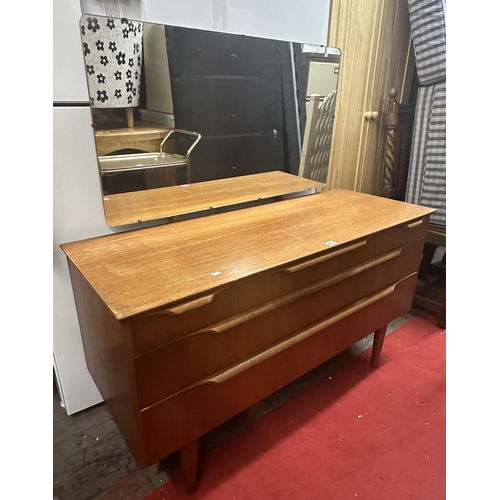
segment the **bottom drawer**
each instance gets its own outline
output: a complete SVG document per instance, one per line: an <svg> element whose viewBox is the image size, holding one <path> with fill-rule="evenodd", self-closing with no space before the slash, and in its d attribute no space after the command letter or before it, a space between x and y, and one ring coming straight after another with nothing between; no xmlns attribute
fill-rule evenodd
<svg viewBox="0 0 500 500"><path fill-rule="evenodd" d="M175 451L314 368L410 309L418 274L414 274L343 309L287 339L227 370L205 379L141 411L141 415L148 465L156 462Z"/></svg>

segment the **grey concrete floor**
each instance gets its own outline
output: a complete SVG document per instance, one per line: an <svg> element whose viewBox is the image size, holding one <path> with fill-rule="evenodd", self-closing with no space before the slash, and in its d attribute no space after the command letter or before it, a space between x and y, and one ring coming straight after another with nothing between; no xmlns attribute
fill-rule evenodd
<svg viewBox="0 0 500 500"><path fill-rule="evenodd" d="M159 487L180 471L179 455L175 453L156 464L144 470L139 470L120 433L103 403L71 416L67 415L65 409L61 407L56 387L54 385L53 404L53 485L54 499L63 500L142 500L145 496ZM340 354L218 427L201 438L200 443L200 454L205 455L224 442L243 431L254 422L341 366L354 356L371 346L373 339L372 333ZM389 323L388 334L414 316L411 312Z"/></svg>

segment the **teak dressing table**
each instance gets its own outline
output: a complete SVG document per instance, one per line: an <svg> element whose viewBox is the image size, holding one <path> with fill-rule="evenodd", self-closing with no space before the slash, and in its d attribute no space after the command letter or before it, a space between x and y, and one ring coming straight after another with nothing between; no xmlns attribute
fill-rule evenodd
<svg viewBox="0 0 500 500"><path fill-rule="evenodd" d="M372 365L377 366L388 323L410 309L431 209L384 198L343 190L331 191L199 218L60 245L67 256L88 368L140 468L148 466L180 449L186 488L191 493L197 486L198 443L200 436L352 345L375 330Z"/></svg>

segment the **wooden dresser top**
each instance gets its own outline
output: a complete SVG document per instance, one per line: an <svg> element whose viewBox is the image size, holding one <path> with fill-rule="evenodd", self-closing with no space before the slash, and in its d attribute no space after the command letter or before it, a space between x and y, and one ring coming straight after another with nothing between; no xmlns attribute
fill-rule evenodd
<svg viewBox="0 0 500 500"><path fill-rule="evenodd" d="M296 260L332 250L325 242L335 241L334 248L363 237L423 217L435 211L430 208L346 190L331 190L326 192L181 222L99 237L60 245L63 250L120 321L238 280L259 272L282 266Z"/></svg>

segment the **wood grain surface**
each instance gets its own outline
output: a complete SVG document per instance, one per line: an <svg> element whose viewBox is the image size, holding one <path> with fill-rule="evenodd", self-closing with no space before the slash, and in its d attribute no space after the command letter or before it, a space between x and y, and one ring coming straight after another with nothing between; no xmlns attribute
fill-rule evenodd
<svg viewBox="0 0 500 500"><path fill-rule="evenodd" d="M134 362L140 409L145 408L198 381L236 365L260 353L273 352L272 346L283 341L313 324L318 323L344 308L348 308L355 303L367 305L366 299L383 291L416 271L422 254L423 240L405 246L394 258L365 270L360 265L350 273L345 273L330 277L290 295L284 295L280 298L250 312L235 316L208 329L193 332L186 329L184 335L157 349L135 358ZM148 333L148 325L138 334ZM254 293L258 294L261 288L255 288Z"/></svg>
<svg viewBox="0 0 500 500"><path fill-rule="evenodd" d="M61 248L80 271L115 316L120 321L217 288L256 273L275 268L282 264L332 251L337 247L397 225L410 223L431 214L434 209L346 190L332 190L314 195L202 218L63 244Z"/></svg>
<svg viewBox="0 0 500 500"><path fill-rule="evenodd" d="M397 89L400 102L407 102L412 81L414 62L407 2L403 0L361 0L354 2L331 1L328 46L340 48L342 54L338 96L336 104L328 184L329 188L342 188L376 194L381 192L381 174L384 161L385 130L383 117L388 89L393 87ZM378 119L364 119L365 113L378 112Z"/></svg>
<svg viewBox="0 0 500 500"><path fill-rule="evenodd" d="M113 227L134 223L181 216L214 209L229 207L240 204L259 201L309 190L323 190L324 185L318 182L288 174L284 172L275 171L264 173L197 183L109 195L104 197L104 207L107 223Z"/></svg>
<svg viewBox="0 0 500 500"><path fill-rule="evenodd" d="M98 156L103 156L112 153L121 149L133 148L149 152L155 152L160 150L160 144L171 128L153 124L139 124L133 127L127 127L115 129L99 130L95 131L95 138L96 148Z"/></svg>
<svg viewBox="0 0 500 500"><path fill-rule="evenodd" d="M392 286L349 306L318 323L313 324L271 348L222 372L201 381L141 411L148 463L154 463L169 453L178 449L193 441L206 432L310 370L324 362L375 330L381 329L392 319L409 309L417 277L416 273Z"/></svg>

